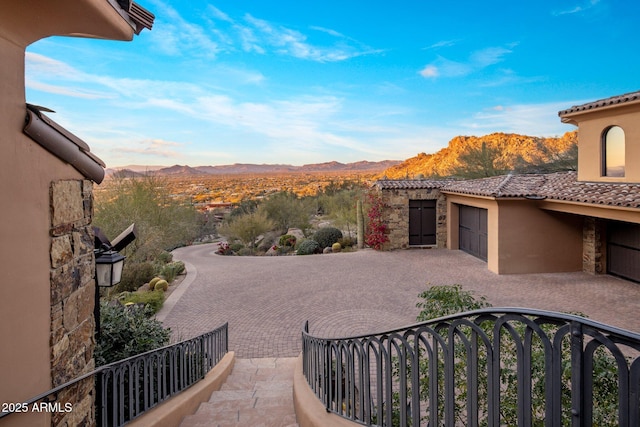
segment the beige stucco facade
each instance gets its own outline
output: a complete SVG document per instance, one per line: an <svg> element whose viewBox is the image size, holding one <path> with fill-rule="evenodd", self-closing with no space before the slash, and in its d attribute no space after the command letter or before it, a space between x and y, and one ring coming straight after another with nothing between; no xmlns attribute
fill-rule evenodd
<svg viewBox="0 0 640 427"><path fill-rule="evenodd" d="M93 350L93 251L89 228L91 205L91 183L75 168L54 156L23 133L26 112L25 87L25 50L28 45L42 38L54 35L77 35L130 41L135 33L132 25L114 5L106 0L5 0L0 15L0 167L2 174L0 193L4 202L0 214L0 269L4 274L0 294L0 403L20 402L46 391L59 381L73 379L78 372L61 372L56 356L79 365L73 369L81 371L91 369L93 361L87 359ZM0 426L38 426L51 425L51 414L28 413L12 415L0 421ZM74 281L59 283L66 289L57 296L53 287L58 268ZM77 203L64 214L60 212L70 206L63 199L68 196ZM76 338L86 342L78 347L68 344ZM75 354L64 353L73 348Z"/></svg>
<svg viewBox="0 0 640 427"><path fill-rule="evenodd" d="M610 106L587 111L580 111L564 115L562 121L579 126L578 163L578 180L583 181L610 182L640 182L640 101L626 104ZM624 130L626 142L625 147L625 159L626 169L624 177L607 177L602 174L603 153L602 146L603 133L612 126L619 126Z"/></svg>
<svg viewBox="0 0 640 427"><path fill-rule="evenodd" d="M510 274L585 271L596 275L609 272L610 249L621 243L610 239L610 230L624 228L624 234L640 235L640 180L640 91L573 107L559 113L562 121L579 127L578 171L551 174L507 175L476 180L454 181L430 190L427 197L447 201L439 210L438 218L443 218L447 236L437 239L452 250L463 249L482 259L486 259L488 269L498 274ZM422 194L409 191L400 192L387 190L415 185L412 181L397 182L381 181L377 185L389 194L385 198L390 213L387 217L390 239L389 248L407 248L407 206L410 199ZM624 177L605 176L603 165L604 150L603 135L613 126L618 126L624 130ZM640 263L640 247L623 243L627 252L615 260L632 266L635 259ZM470 207L464 209L470 222L461 226L461 206ZM477 229L471 229L474 215L483 219ZM638 281L637 273L623 277ZM461 248L462 240L470 247ZM477 244L482 250L471 248Z"/></svg>

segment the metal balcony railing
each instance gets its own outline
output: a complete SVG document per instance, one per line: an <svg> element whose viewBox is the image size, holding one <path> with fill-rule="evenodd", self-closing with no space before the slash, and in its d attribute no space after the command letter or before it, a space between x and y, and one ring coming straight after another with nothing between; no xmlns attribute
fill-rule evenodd
<svg viewBox="0 0 640 427"><path fill-rule="evenodd" d="M191 339L138 355L100 367L93 371L23 402L28 408L38 402L55 402L62 391L76 387L80 382L94 379L96 394L96 421L99 426L121 426L202 379L224 356L228 351L228 324L224 323L221 327ZM14 412L2 412L0 418L10 415Z"/></svg>
<svg viewBox="0 0 640 427"><path fill-rule="evenodd" d="M444 317L379 334L335 339L310 336L308 321L303 330L303 372L310 386L329 412L367 426L588 426L596 425L640 426L640 334L622 330L572 315L520 308L490 308Z"/></svg>

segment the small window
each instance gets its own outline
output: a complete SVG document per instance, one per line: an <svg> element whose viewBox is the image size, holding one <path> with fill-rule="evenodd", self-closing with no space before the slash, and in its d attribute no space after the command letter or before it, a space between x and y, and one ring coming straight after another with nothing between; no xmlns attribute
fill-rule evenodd
<svg viewBox="0 0 640 427"><path fill-rule="evenodd" d="M602 175L609 177L625 177L625 137L624 130L618 126L613 126L608 128L603 135L603 168Z"/></svg>

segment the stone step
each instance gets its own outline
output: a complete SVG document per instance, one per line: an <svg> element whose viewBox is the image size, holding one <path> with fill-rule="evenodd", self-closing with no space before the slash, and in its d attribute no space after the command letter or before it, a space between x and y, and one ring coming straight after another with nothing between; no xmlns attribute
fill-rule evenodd
<svg viewBox="0 0 640 427"><path fill-rule="evenodd" d="M219 391L213 392L208 402L202 403L194 415L186 416L182 423L181 427L285 427L297 427L292 395L293 379L293 372L295 365L295 358L271 358L267 359L236 359L232 372Z"/></svg>

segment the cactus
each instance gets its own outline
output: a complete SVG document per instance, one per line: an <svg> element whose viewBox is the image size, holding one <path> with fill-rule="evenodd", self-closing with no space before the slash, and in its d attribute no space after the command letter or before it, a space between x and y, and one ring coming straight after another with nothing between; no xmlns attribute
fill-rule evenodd
<svg viewBox="0 0 640 427"><path fill-rule="evenodd" d="M308 255L318 253L321 251L319 244L316 241L312 240L305 240L298 245L297 250L297 254L300 255Z"/></svg>
<svg viewBox="0 0 640 427"><path fill-rule="evenodd" d="M149 289L153 291L157 283L162 280L160 277L154 277L149 283Z"/></svg>
<svg viewBox="0 0 640 427"><path fill-rule="evenodd" d="M365 239L364 234L364 216L363 212L362 203L360 200L357 200L357 249L364 249L364 243Z"/></svg>
<svg viewBox="0 0 640 427"><path fill-rule="evenodd" d="M343 236L342 232L338 229L334 227L322 227L313 235L312 239L319 243L321 248L330 247L339 240Z"/></svg>
<svg viewBox="0 0 640 427"><path fill-rule="evenodd" d="M168 288L168 282L165 280L159 280L159 281L155 283L155 285L154 289L156 290L161 289L159 290L166 291Z"/></svg>

